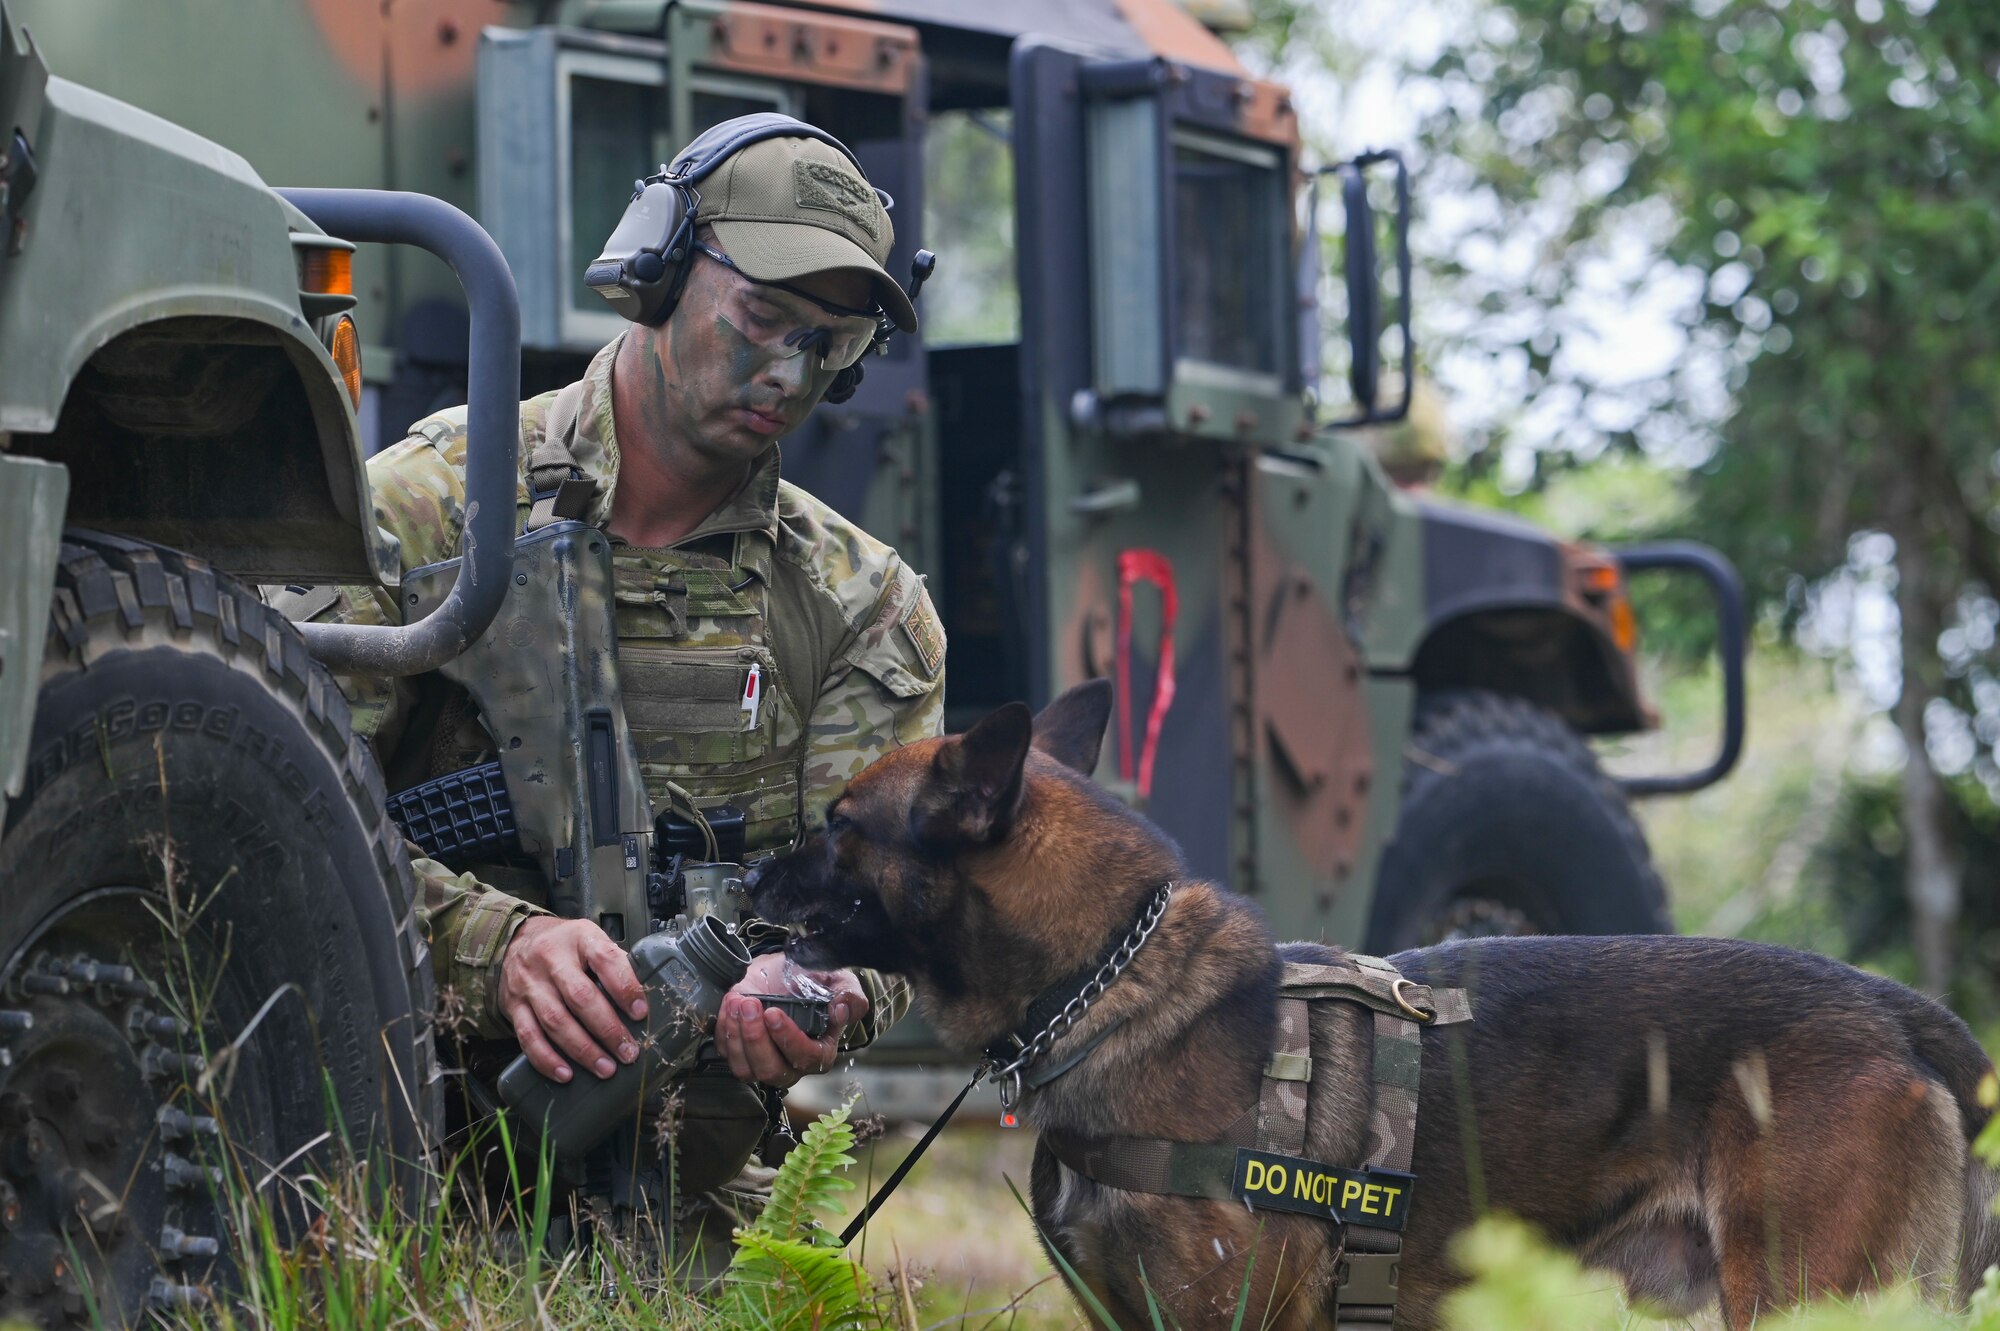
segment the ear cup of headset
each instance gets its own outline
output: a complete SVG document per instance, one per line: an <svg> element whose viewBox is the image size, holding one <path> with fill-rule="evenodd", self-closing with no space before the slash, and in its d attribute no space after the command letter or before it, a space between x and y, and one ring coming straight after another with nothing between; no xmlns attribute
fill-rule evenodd
<svg viewBox="0 0 2000 1331"><path fill-rule="evenodd" d="M692 232L687 188L672 180L658 179L641 184L600 254L587 268L584 280L623 317L635 323L657 325L669 315L685 281Z"/></svg>
<svg viewBox="0 0 2000 1331"><path fill-rule="evenodd" d="M860 361L839 371L822 397L822 401L829 404L838 405L847 401L854 396L865 376L864 366Z"/></svg>

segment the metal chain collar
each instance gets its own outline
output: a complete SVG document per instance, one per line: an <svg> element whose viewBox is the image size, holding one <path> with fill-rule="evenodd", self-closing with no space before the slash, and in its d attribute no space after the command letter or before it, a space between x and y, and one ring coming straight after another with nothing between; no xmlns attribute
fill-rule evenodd
<svg viewBox="0 0 2000 1331"><path fill-rule="evenodd" d="M1146 911L1084 987L1026 1044L1015 1058L1001 1067L989 1062L984 1070L997 1081L1003 1110L1012 1112L1020 1097L1023 1072L1042 1058L1082 1017L1131 962L1163 917L1177 883L1171 880L1160 885Z"/></svg>

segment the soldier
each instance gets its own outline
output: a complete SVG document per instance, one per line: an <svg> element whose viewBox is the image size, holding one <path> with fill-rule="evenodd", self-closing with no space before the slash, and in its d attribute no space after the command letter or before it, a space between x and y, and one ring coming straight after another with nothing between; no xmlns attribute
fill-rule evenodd
<svg viewBox="0 0 2000 1331"><path fill-rule="evenodd" d="M523 404L519 511L524 520L566 480L588 482L560 493L612 541L621 691L654 807L734 805L745 812L749 851L787 846L875 756L941 731L944 637L921 579L890 549L780 477L778 445L874 340L879 317L914 332L915 309L883 267L894 240L886 206L846 156L812 137L773 137L736 150L702 182L686 285L663 324L636 324L598 352L581 381ZM544 1076L606 1076L637 1053L615 1008L641 1015L645 999L624 951L593 922L549 915L537 876L500 868L460 874L428 859L416 861L445 1020L467 1036L512 1037ZM833 992L831 1032L820 1041L746 995L782 991L781 955L763 954L721 1007L716 1038L734 1079L693 1077L684 1088L676 1171L683 1197L737 1182L680 1218L712 1260L740 1203L756 1198L756 1168L738 1176L762 1134L764 1105L752 1082L780 1089L874 1039L907 1007L907 989L895 977L840 971L818 977ZM465 412L431 415L369 464L377 523L397 540L404 570L457 555L463 523ZM463 689L429 677L343 680L360 730L376 745L392 790L485 760L494 748ZM346 588L318 616L348 622L397 622L394 601L380 589ZM749 730L739 701L754 670L764 699Z"/></svg>

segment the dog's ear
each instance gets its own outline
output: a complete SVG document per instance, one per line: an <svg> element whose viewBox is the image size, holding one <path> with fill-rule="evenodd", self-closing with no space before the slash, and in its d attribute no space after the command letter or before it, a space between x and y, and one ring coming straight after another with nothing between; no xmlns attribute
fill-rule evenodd
<svg viewBox="0 0 2000 1331"><path fill-rule="evenodd" d="M1075 771L1089 777L1096 769L1113 702L1113 688L1109 680L1099 678L1074 686L1048 704L1033 720L1033 746Z"/></svg>
<svg viewBox="0 0 2000 1331"><path fill-rule="evenodd" d="M989 843L1005 835L1017 814L1023 793L1025 761L1032 737L1032 717L1026 705L1015 701L987 715L966 732L943 743L933 760L932 780L911 809L912 832L923 843L942 848Z"/></svg>

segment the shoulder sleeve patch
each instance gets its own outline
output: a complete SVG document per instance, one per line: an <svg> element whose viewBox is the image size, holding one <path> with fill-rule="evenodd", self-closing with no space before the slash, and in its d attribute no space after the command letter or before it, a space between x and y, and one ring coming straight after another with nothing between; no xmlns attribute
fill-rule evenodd
<svg viewBox="0 0 2000 1331"><path fill-rule="evenodd" d="M920 593L912 599L901 620L900 630L908 639L915 652L925 678L934 681L943 665L945 648L943 631L927 594Z"/></svg>
<svg viewBox="0 0 2000 1331"><path fill-rule="evenodd" d="M843 655L846 661L871 676L899 698L911 698L928 694L938 687L944 664L945 636L920 578L905 565L897 566L891 586L874 618L856 637Z"/></svg>

